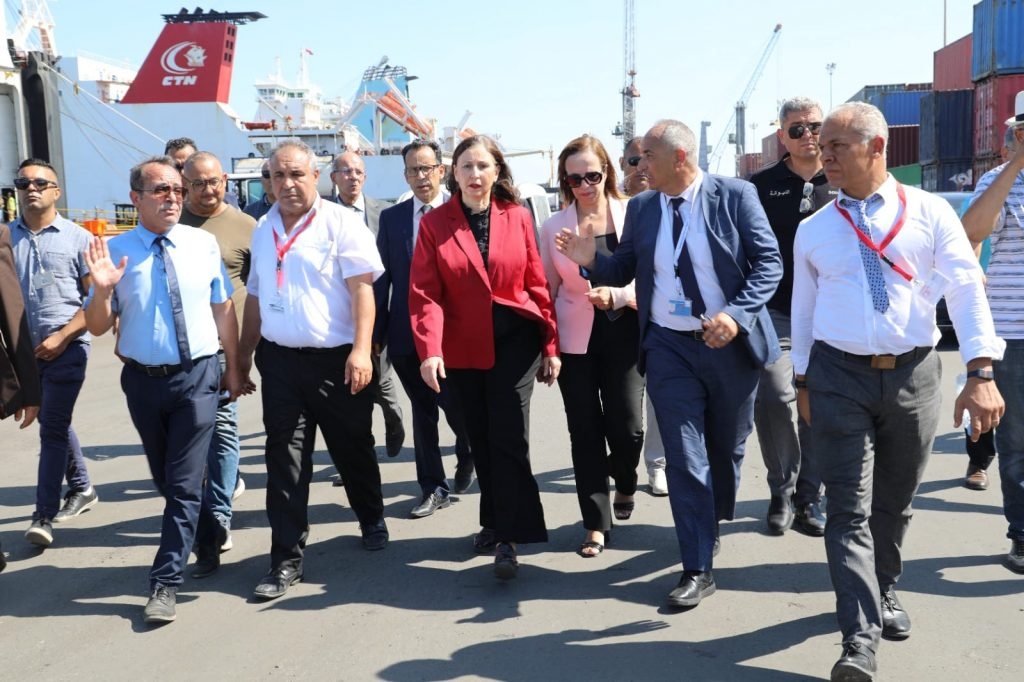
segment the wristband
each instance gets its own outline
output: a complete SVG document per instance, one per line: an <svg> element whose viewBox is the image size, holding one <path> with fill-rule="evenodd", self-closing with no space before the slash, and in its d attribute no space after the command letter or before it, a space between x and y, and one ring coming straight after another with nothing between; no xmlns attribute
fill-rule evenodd
<svg viewBox="0 0 1024 682"><path fill-rule="evenodd" d="M796 389L807 389L807 384L805 379L794 379L793 384Z"/></svg>
<svg viewBox="0 0 1024 682"><path fill-rule="evenodd" d="M990 381L995 379L993 370L989 369L977 369L966 372L966 376L968 379L975 378Z"/></svg>

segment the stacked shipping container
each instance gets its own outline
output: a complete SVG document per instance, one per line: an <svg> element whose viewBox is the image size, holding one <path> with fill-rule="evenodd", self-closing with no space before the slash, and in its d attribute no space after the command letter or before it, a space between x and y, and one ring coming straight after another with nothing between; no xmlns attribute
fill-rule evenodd
<svg viewBox="0 0 1024 682"><path fill-rule="evenodd" d="M932 93L921 101L920 161L922 165L922 188L928 191L956 191L973 185L972 168L973 137L972 133L974 93L970 90L953 90Z"/></svg>
<svg viewBox="0 0 1024 682"><path fill-rule="evenodd" d="M1024 89L1024 0L983 0L974 6L974 25L972 56L972 78L975 82L973 166L975 180L980 177L980 173L1000 163L1000 155L1006 120L1014 115L1014 100L1017 93Z"/></svg>

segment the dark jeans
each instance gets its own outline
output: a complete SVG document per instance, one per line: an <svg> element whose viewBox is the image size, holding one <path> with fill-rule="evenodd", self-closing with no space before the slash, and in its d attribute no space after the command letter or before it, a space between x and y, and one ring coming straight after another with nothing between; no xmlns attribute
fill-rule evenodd
<svg viewBox="0 0 1024 682"><path fill-rule="evenodd" d="M203 489L203 478L215 420L220 382L220 368L215 355L196 361L192 370L167 377L150 377L128 365L122 369L121 382L131 417L141 439L156 488L165 499L159 548L150 573L151 588L157 585L177 586L183 583L183 571L194 541L199 518Z"/></svg>
<svg viewBox="0 0 1024 682"><path fill-rule="evenodd" d="M63 353L52 361L37 360L42 387L42 397L38 419L40 426L40 453L36 494L36 516L52 520L60 508L62 482L66 476L70 491L86 491L91 484L80 443L71 424L74 408L84 381L90 345L76 341L69 344Z"/></svg>
<svg viewBox="0 0 1024 682"><path fill-rule="evenodd" d="M976 442L972 441L969 436L966 436L966 451L969 457L970 464L977 467L982 470L987 470L987 469L996 455L995 440L995 434L994 429L981 434L979 438Z"/></svg>
<svg viewBox="0 0 1024 682"><path fill-rule="evenodd" d="M424 497L438 490L446 496L450 491L441 456L438 431L439 409L443 409L449 426L456 436L456 454L459 470L468 467L472 470L473 460L462 414L452 395L450 387L443 380L441 393L436 393L427 386L419 373L420 361L416 355L397 355L391 357L392 365L410 400L412 410L413 436L417 479Z"/></svg>
<svg viewBox="0 0 1024 682"><path fill-rule="evenodd" d="M1002 361L994 363L995 379L1006 405L1006 410L997 430L995 438L999 461L999 468L1005 517L1008 523L1008 537L1024 539L1024 340L1012 339L1007 341L1007 346Z"/></svg>
<svg viewBox="0 0 1024 682"><path fill-rule="evenodd" d="M267 436L265 457L267 469L266 509L272 534L271 567L301 570L304 549L309 531L308 510L309 486L312 476L312 456L318 427L323 435L332 461L344 480L346 494L360 524L373 524L383 519L383 505L380 474L374 448L372 429L373 395L369 386L353 396L344 381L345 365L352 345L314 351L304 351L280 346L263 339L256 348L255 362L262 378L263 420Z"/></svg>
<svg viewBox="0 0 1024 682"><path fill-rule="evenodd" d="M529 411L533 387L540 364L540 335L537 323L525 319L499 306L495 306L495 365L489 370L447 368L449 383L463 409L480 487L480 525L495 530L497 541L520 542L547 542L547 533L538 486L532 473L529 455Z"/></svg>
<svg viewBox="0 0 1024 682"><path fill-rule="evenodd" d="M610 475L618 493L629 497L635 493L637 484L637 468L644 440L643 421L644 379L637 370L637 352L639 332L635 311L631 311L613 322L601 311L596 311L586 354L561 354L562 366L558 381L563 400L570 437L577 496L586 530L607 531L613 526L608 481Z"/></svg>

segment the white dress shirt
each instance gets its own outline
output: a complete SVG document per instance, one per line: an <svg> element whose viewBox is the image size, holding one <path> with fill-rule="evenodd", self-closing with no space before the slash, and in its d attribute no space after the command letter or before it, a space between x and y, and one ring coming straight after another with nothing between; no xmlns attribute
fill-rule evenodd
<svg viewBox="0 0 1024 682"><path fill-rule="evenodd" d="M431 210L435 209L443 204L449 199L449 195L445 191L440 191L430 203L424 204L419 198L414 195L413 201L412 233L413 237L412 241L414 249L418 234L420 221L425 214L423 211L423 206L430 206Z"/></svg>
<svg viewBox="0 0 1024 682"><path fill-rule="evenodd" d="M309 227L298 236L282 261L283 283L279 290L277 283L277 254L273 233L277 233L282 245L287 239L276 203L256 227L252 240L250 272L246 287L249 294L259 297L262 337L283 346L328 348L353 343L355 330L347 278L372 273L374 280L384 272L373 234L355 213L333 202L320 200L314 207L317 212ZM305 223L308 213L297 222L293 232Z"/></svg>
<svg viewBox="0 0 1024 682"><path fill-rule="evenodd" d="M726 307L726 300L714 270L700 190L704 177L703 171L698 170L696 177L680 196L684 199L679 210L684 223L685 246L689 251L698 287L706 307L706 315L711 318ZM651 320L660 326L681 331L702 329L701 321L698 317L674 315L670 313L674 307L670 301L680 297L679 284L675 275L675 245L673 239L671 195L660 194L662 210L654 257L654 284L650 312Z"/></svg>
<svg viewBox="0 0 1024 682"><path fill-rule="evenodd" d="M794 247L794 283L792 303L792 360L796 374L806 373L811 344L816 340L856 355L901 354L918 347L934 347L941 335L935 322L935 305L914 291L914 286L884 263L880 263L890 304L884 313L875 312L855 230L832 202L799 224ZM945 200L913 187L904 187L906 195L905 224L883 253L916 280L930 281L935 270L950 280L944 294L965 363L980 356L1000 359L1006 344L996 334L982 284L982 272L957 215ZM900 211L896 180L890 175L876 192L883 198L869 209L867 221L873 243L880 245L897 221ZM847 195L840 191L839 202ZM856 212L849 211L856 222Z"/></svg>

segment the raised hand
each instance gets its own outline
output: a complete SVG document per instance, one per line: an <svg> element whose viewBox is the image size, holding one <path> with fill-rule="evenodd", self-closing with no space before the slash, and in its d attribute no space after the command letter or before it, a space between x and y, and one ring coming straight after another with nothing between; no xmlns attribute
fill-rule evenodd
<svg viewBox="0 0 1024 682"><path fill-rule="evenodd" d="M97 291L110 291L120 281L125 271L128 260L126 255L116 267L112 261L107 243L100 237L94 237L84 254L93 285Z"/></svg>
<svg viewBox="0 0 1024 682"><path fill-rule="evenodd" d="M568 228L564 228L555 237L555 246L557 250L574 262L587 268L592 266L596 256L596 246L591 229L582 229L578 235Z"/></svg>

